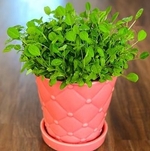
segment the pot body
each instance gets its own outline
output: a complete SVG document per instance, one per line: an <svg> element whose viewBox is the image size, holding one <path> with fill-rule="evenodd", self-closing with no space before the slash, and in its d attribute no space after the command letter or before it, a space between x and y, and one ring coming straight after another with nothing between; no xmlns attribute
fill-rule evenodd
<svg viewBox="0 0 150 151"><path fill-rule="evenodd" d="M93 82L91 89L86 85L80 88L77 84L69 85L62 90L59 89L61 82L57 82L54 86L50 87L47 79L41 80L41 77L36 77L37 87L38 85L38 91L43 112L43 117L45 122L45 126L48 134L55 139L61 142L69 143L74 144L78 144L82 143L89 142L100 136L105 121L105 117L111 100L112 94L116 80L114 77L113 80L104 82L105 83Z"/></svg>

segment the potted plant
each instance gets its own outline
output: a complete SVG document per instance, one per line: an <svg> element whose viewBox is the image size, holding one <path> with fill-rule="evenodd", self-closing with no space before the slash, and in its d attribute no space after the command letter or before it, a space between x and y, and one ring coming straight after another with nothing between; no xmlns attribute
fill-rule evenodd
<svg viewBox="0 0 150 151"><path fill-rule="evenodd" d="M20 60L23 64L21 71L27 70L27 74L31 73L36 76L37 85L43 112L43 119L41 122L41 129L44 141L50 146L56 150L71 151L81 151L85 150L90 151L99 147L105 139L108 127L105 118L117 77L122 76L127 79L136 82L138 79L138 75L134 73L129 73L128 75L124 75L124 71L128 68L128 62L137 59L144 59L149 56L149 53L145 51L140 54L138 48L133 47L139 42L145 39L147 34L143 29L137 32L131 28L143 13L143 9L140 9L134 16L118 19L119 12L117 12L111 16L111 7L109 7L103 11L97 8L91 9L90 3L88 1L85 5L85 10L79 14L77 14L72 4L68 2L65 7L59 6L53 11L48 6L44 7L44 11L49 17L47 21L43 21L43 18L28 21L25 27L18 25L8 28L7 33L10 38L6 42L6 46L3 51L8 52L14 49L20 54ZM14 41L19 43L13 44Z"/></svg>

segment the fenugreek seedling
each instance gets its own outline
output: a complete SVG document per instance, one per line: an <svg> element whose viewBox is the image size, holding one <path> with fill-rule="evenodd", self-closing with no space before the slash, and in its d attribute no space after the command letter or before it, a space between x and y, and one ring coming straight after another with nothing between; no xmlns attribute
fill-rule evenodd
<svg viewBox="0 0 150 151"><path fill-rule="evenodd" d="M46 22L41 18L32 20L27 22L26 27L19 25L8 28L7 33L10 38L7 40L5 49L2 51L8 52L14 49L20 53L20 61L24 63L21 72L27 69L27 74L32 73L38 76L50 79L49 83L52 87L58 80L62 81L61 88L62 90L67 84L78 83L80 87L86 83L90 88L92 85L92 81L98 81L103 82L107 80L111 80L114 77L122 76L129 80L136 82L138 79L138 75L134 73L130 73L127 75L122 74L128 67L128 62L137 59L144 59L150 55L146 50L140 54L138 48L134 47L138 42L142 41L146 38L147 34L143 29L137 32L135 32L132 28L143 12L141 8L135 15L120 19L118 19L118 12L111 16L111 7L106 8L106 10L101 10L97 8L91 9L91 5L88 1L85 5L85 10L79 14L77 14L72 4L68 2L65 7L59 6L54 10L51 10L49 6L44 7L45 14L49 17ZM18 41L18 44L13 44L13 41Z"/></svg>

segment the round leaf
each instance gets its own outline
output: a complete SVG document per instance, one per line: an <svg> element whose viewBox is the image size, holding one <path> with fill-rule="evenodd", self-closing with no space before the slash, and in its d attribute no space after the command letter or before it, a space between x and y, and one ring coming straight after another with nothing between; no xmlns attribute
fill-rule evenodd
<svg viewBox="0 0 150 151"><path fill-rule="evenodd" d="M65 15L65 8L61 6L60 7L59 5L55 11L56 16L61 16Z"/></svg>
<svg viewBox="0 0 150 151"><path fill-rule="evenodd" d="M86 31L82 31L82 33L81 31L79 35L81 39L87 41L88 39L88 33Z"/></svg>
<svg viewBox="0 0 150 151"><path fill-rule="evenodd" d="M138 80L139 79L137 74L133 73L129 73L126 77L127 79L133 82L137 82Z"/></svg>
<svg viewBox="0 0 150 151"><path fill-rule="evenodd" d="M53 32L51 32L51 34L50 32L48 36L49 40L51 40L52 41L56 39L57 35Z"/></svg>
<svg viewBox="0 0 150 151"><path fill-rule="evenodd" d="M90 30L90 27L88 25L84 24L83 23L80 27L79 25L79 29L82 30Z"/></svg>
<svg viewBox="0 0 150 151"><path fill-rule="evenodd" d="M98 49L97 47L97 51L101 57L104 57L104 53L103 49L99 47Z"/></svg>
<svg viewBox="0 0 150 151"><path fill-rule="evenodd" d="M51 63L52 66L58 66L62 64L62 59L53 59Z"/></svg>
<svg viewBox="0 0 150 151"><path fill-rule="evenodd" d="M65 36L68 41L75 41L76 37L76 34L72 31L70 31L66 33L66 36Z"/></svg>
<svg viewBox="0 0 150 151"><path fill-rule="evenodd" d="M9 28L8 28L7 32L8 36L14 39L19 38L20 37L20 33L19 32L16 28L12 27L11 27Z"/></svg>
<svg viewBox="0 0 150 151"><path fill-rule="evenodd" d="M49 6L45 6L47 7L44 7L44 12L48 15L50 15L51 11L50 7Z"/></svg>
<svg viewBox="0 0 150 151"><path fill-rule="evenodd" d="M149 53L148 52L144 52L140 54L140 59L144 59L148 57L149 55Z"/></svg>
<svg viewBox="0 0 150 151"><path fill-rule="evenodd" d="M138 41L140 41L144 40L147 36L147 35L146 31L142 30L141 29L138 33Z"/></svg>
<svg viewBox="0 0 150 151"><path fill-rule="evenodd" d="M69 12L73 11L74 9L73 5L71 4L73 3L68 2L66 5L66 11Z"/></svg>
<svg viewBox="0 0 150 151"><path fill-rule="evenodd" d="M30 45L28 48L29 53L33 55L34 56L40 56L40 51L38 47L34 45Z"/></svg>

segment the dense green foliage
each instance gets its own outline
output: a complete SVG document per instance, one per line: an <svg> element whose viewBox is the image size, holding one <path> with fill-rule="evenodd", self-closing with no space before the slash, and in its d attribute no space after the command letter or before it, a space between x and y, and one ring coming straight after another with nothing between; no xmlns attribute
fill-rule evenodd
<svg viewBox="0 0 150 151"><path fill-rule="evenodd" d="M34 19L26 23L26 28L19 25L8 28L7 33L10 38L7 42L4 52L8 52L13 49L14 49L21 53L20 57L20 61L25 63L24 64L21 71L27 70L27 74L32 73L37 76L41 76L50 79L50 84L51 86L55 84L57 80L63 81L61 87L62 88L71 83L78 83L81 87L85 82L89 87L92 85L92 81L96 80L102 82L109 80L113 77L122 75L129 80L136 82L139 78L135 73L131 73L127 76L123 75L124 70L128 68L128 61L134 60L138 58L140 59L144 59L150 54L147 52L143 52L142 54L138 54L139 50L134 47L138 42L144 40L148 34L143 30L136 32L131 28L137 20L143 14L143 9L140 9L135 15L118 20L118 12L111 16L111 7L109 7L103 11L97 8L91 9L90 3L86 3L84 12L77 14L71 3L67 3L65 7L59 6L54 10L52 11L48 6L44 8L45 13L50 17L45 23L42 18L38 19ZM10 43L15 40L19 41L19 44Z"/></svg>

